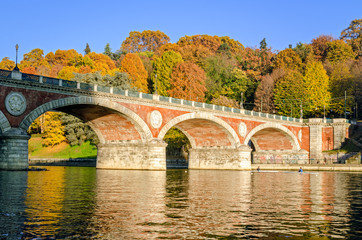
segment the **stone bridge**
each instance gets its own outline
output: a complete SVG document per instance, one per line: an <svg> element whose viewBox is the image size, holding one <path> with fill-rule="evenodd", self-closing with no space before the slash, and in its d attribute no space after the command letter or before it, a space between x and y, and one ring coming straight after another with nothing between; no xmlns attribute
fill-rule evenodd
<svg viewBox="0 0 362 240"><path fill-rule="evenodd" d="M189 169L230 169L247 170L251 168L251 163L312 163L321 157L322 151L340 147L348 133L348 125L344 119L336 119L328 121L324 119L300 119L233 108L125 90L27 74L16 71L0 70L0 169L24 169L28 167L28 128L35 119L47 111L59 111L74 115L90 125L99 137L97 168L118 169L137 169L160 170L166 169L166 144L163 139L168 130L173 127L180 129L188 138L192 147L189 154Z"/></svg>

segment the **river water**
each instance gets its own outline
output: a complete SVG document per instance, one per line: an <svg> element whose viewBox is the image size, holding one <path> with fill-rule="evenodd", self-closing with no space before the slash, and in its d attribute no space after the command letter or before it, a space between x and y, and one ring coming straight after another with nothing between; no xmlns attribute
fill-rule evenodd
<svg viewBox="0 0 362 240"><path fill-rule="evenodd" d="M271 172L188 170L145 171L103 170L84 167L46 167L49 171L32 172L10 171L0 171L0 239L172 239L347 239L362 239L362 173L307 172L301 173L293 172Z"/></svg>

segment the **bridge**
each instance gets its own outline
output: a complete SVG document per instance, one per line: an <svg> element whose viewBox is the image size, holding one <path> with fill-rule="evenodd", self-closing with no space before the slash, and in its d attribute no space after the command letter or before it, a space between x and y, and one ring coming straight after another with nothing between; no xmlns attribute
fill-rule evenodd
<svg viewBox="0 0 362 240"><path fill-rule="evenodd" d="M28 168L28 141L30 137L27 133L28 128L35 119L47 111L59 111L74 115L90 125L99 138L97 161L97 168L110 169L133 169L166 170L166 144L163 139L169 129L175 127L182 131L190 141L189 169L225 169L250 170L252 162L257 163L270 159L276 163L295 163L302 164L313 163L322 157L322 151L339 148L348 134L348 124L345 119L326 120L321 118L301 119L239 109L132 91L22 73L16 70L12 71L0 70L0 169L15 170Z"/></svg>

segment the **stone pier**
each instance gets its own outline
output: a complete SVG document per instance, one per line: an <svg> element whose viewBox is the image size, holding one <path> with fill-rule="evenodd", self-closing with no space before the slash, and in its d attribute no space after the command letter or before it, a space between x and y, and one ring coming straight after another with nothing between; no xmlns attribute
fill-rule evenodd
<svg viewBox="0 0 362 240"><path fill-rule="evenodd" d="M97 168L102 169L132 169L155 170L166 170L166 148L167 144L165 142L155 139L151 140L153 141L147 142L135 142L131 141L115 142L99 144L98 146L97 163Z"/></svg>
<svg viewBox="0 0 362 240"><path fill-rule="evenodd" d="M12 128L0 135L0 170L22 170L27 169L29 165L28 160L28 141L30 137L24 130L17 128Z"/></svg>
<svg viewBox="0 0 362 240"><path fill-rule="evenodd" d="M189 150L189 169L218 169L247 170L251 170L251 151L253 150L246 146L243 145L236 148L211 147L207 147L192 149Z"/></svg>

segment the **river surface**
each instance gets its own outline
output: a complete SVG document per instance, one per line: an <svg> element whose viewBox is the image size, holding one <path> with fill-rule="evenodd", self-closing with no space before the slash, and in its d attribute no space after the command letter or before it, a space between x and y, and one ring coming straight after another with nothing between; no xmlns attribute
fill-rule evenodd
<svg viewBox="0 0 362 240"><path fill-rule="evenodd" d="M0 239L225 239L362 239L362 173L307 172L302 173L292 172L271 172L188 170L145 171L103 170L84 167L46 167L49 171L30 172L12 171L0 171Z"/></svg>

